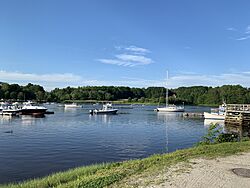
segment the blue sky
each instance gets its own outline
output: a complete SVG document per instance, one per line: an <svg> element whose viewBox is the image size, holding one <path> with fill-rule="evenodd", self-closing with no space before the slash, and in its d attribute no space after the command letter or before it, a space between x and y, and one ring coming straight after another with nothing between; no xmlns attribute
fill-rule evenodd
<svg viewBox="0 0 250 188"><path fill-rule="evenodd" d="M0 81L23 84L31 82L42 85L49 90L55 87L97 85L122 85L134 87L164 86L167 69L170 73L169 86L173 87L197 85L205 85L214 86L226 84L240 84L250 88L250 1L244 0L235 1L227 0L128 0L50 0L37 1L29 0L1 0L0 5Z"/></svg>

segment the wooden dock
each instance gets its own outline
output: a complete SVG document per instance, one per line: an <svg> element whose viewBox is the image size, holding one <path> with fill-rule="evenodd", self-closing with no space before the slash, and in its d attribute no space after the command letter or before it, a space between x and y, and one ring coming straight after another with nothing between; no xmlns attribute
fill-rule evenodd
<svg viewBox="0 0 250 188"><path fill-rule="evenodd" d="M250 104L227 104L226 111L225 123L227 124L242 125L250 125Z"/></svg>

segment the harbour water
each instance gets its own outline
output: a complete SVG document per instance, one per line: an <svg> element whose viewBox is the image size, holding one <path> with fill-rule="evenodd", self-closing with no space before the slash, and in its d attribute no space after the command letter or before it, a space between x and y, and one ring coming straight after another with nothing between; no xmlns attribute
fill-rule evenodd
<svg viewBox="0 0 250 188"><path fill-rule="evenodd" d="M11 117L0 117L0 184L16 181L21 181L37 177L41 177L52 173L80 166L105 162L121 161L131 159L147 157L153 154L171 152L179 149L191 147L200 140L202 136L206 133L208 126L204 125L204 120L200 118L185 118L179 113L159 113L152 111L156 106L135 106L131 109L121 108L117 115L96 115L92 116L88 114L88 110L94 107L91 105L83 105L84 108L66 109L55 104L45 106L56 114L48 115L44 118L34 118L30 116ZM207 107L201 107L189 106L185 109L190 112L201 112L211 110Z"/></svg>

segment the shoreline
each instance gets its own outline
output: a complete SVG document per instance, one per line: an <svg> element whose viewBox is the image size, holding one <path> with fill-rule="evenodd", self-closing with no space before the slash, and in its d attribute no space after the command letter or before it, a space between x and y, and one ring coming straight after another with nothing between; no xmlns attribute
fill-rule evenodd
<svg viewBox="0 0 250 188"><path fill-rule="evenodd" d="M159 103L157 102L158 103L150 102L131 102L118 100L114 101L106 101L90 100L66 100L68 101L63 101L60 103L75 103L73 102L81 104L82 103L99 103L110 102L114 104L118 104L131 105L158 105ZM191 106L208 107L217 107L220 105L210 104L185 104L185 106ZM159 104L161 105L165 105L165 103L161 103ZM178 105L183 105L181 104L175 104Z"/></svg>
<svg viewBox="0 0 250 188"><path fill-rule="evenodd" d="M122 162L110 163L104 163L90 166L80 167L62 172L58 172L43 178L39 178L32 180L28 180L24 182L4 185L5 184L0 185L1 188L32 187L87 187L124 186L131 177L144 176L158 172L165 168L169 168L172 166L182 162L186 162L192 159L202 158L203 159L214 159L218 157L223 157L250 151L250 141L246 141L244 142L232 142L217 144L198 146L193 147L188 149L178 150L174 152L166 154L159 154L148 157L149 158L131 160Z"/></svg>

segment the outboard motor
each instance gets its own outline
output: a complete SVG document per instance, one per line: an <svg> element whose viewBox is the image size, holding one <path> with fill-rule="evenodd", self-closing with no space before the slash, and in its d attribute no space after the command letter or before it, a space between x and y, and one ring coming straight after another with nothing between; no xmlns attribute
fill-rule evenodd
<svg viewBox="0 0 250 188"><path fill-rule="evenodd" d="M89 112L92 116L94 114L94 110L89 110Z"/></svg>

